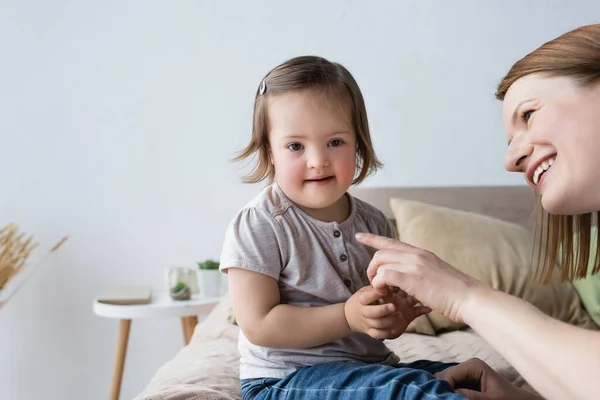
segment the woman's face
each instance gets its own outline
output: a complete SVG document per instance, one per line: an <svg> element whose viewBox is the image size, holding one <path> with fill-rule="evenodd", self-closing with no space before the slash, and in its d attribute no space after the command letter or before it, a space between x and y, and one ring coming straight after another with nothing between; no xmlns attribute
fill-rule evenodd
<svg viewBox="0 0 600 400"><path fill-rule="evenodd" d="M577 214L591 212L600 210L600 83L585 87L578 86L573 78L565 77L550 77L539 74L531 74L518 80L509 88L503 103L503 119L509 143L504 165L508 171L524 173L526 182L541 194L542 205L547 212L554 214Z"/></svg>

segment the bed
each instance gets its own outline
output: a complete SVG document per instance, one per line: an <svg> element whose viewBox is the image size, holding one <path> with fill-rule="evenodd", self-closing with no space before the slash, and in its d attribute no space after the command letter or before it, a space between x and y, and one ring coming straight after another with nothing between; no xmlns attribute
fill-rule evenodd
<svg viewBox="0 0 600 400"><path fill-rule="evenodd" d="M527 186L504 187L375 188L353 188L352 194L380 208L396 225L400 239L410 243L428 249L458 268L499 289L524 299L548 314L563 321L590 329L598 329L583 308L572 285L555 279L548 285L536 284L531 273L533 212L534 195ZM191 342L170 361L160 368L144 390L134 400L160 400L240 399L237 339L239 328L233 323L230 299L226 294L217 306L196 328ZM440 315L433 313L415 320L406 332L398 338L386 343L405 363L418 359L427 359L451 362L461 362L473 357L481 358L518 386L532 390L525 380L492 348L469 327L457 324Z"/></svg>

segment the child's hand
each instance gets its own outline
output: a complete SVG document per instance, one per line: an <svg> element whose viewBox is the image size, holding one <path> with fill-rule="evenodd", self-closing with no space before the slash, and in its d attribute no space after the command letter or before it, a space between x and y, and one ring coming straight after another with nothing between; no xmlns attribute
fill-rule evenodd
<svg viewBox="0 0 600 400"><path fill-rule="evenodd" d="M371 285L362 288L352 295L346 302L344 307L345 317L352 332L362 332L376 339L385 339L398 336L405 330L399 330L398 316L394 314L398 307L395 302L387 302L384 304L379 304L382 297ZM402 304L398 299L397 303Z"/></svg>
<svg viewBox="0 0 600 400"><path fill-rule="evenodd" d="M421 306L417 306L418 302L414 297L407 295L407 293L400 289L396 288L390 288L387 294L381 298L380 303L385 304L393 304L396 311L390 316L394 317L394 322L393 329L391 329L391 336L385 338L387 339L393 339L399 337L413 320L420 316L431 312L430 307Z"/></svg>

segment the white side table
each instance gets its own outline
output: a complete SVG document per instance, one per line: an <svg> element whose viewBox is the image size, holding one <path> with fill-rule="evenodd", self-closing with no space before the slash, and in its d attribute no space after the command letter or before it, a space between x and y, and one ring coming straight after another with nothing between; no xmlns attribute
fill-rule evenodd
<svg viewBox="0 0 600 400"><path fill-rule="evenodd" d="M165 291L152 290L151 303L141 305L114 305L102 303L95 300L93 308L95 314L104 317L120 319L118 339L110 393L110 400L118 400L119 398L131 324L131 319L140 318L181 317L185 346L189 343L198 320L197 315L209 313L219 301L221 297L210 298L199 296L193 296L191 300L181 301L173 301Z"/></svg>

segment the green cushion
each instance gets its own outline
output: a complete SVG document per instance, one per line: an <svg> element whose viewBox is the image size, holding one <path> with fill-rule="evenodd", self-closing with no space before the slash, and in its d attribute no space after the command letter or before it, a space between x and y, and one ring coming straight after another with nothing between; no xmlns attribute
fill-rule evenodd
<svg viewBox="0 0 600 400"><path fill-rule="evenodd" d="M574 279L573 284L580 298L583 305L590 316L596 324L600 326L600 273L592 277L590 273L593 267L593 261L597 250L597 242L596 240L598 232L597 228L594 228L592 234L592 240L590 260L588 275L585 279L575 280Z"/></svg>

